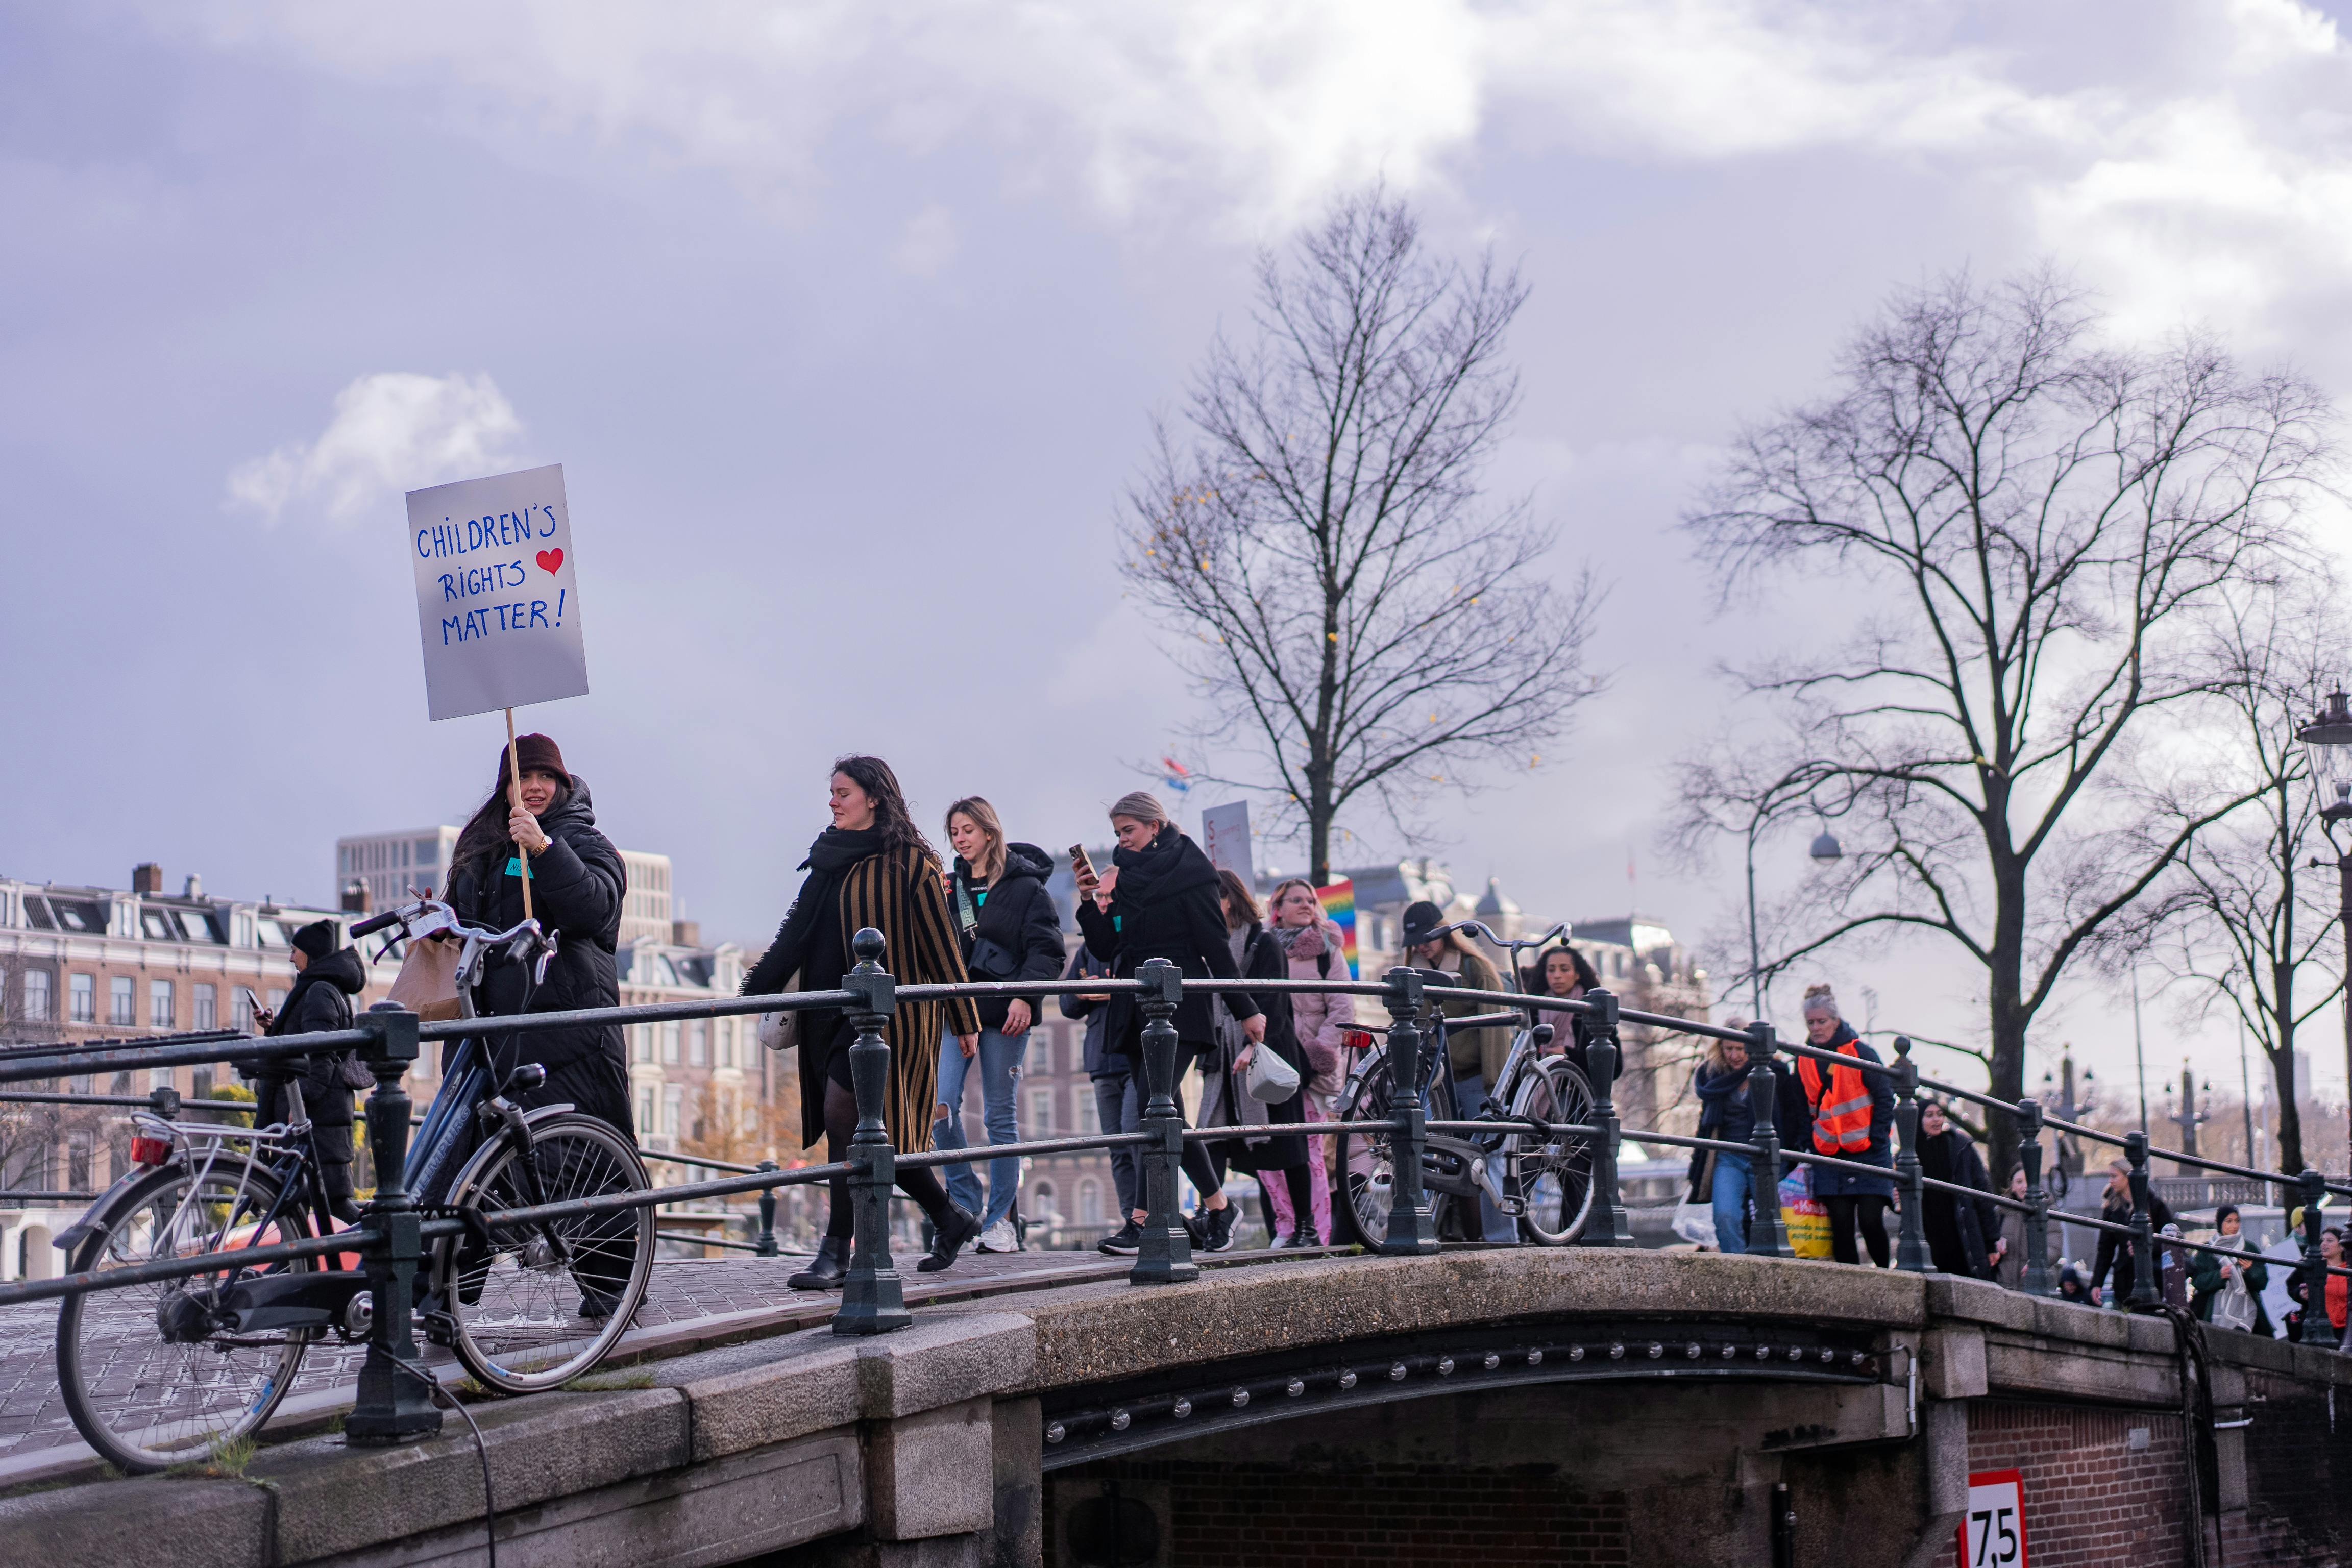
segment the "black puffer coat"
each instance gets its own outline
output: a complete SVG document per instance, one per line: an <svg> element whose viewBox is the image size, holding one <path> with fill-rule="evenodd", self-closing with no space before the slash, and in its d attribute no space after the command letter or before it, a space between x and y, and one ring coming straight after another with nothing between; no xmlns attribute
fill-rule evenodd
<svg viewBox="0 0 2352 1568"><path fill-rule="evenodd" d="M1066 958L1058 912L1045 885L1054 863L1042 848L1024 842L1006 845L1005 864L993 883L983 889L973 884L967 862L959 855L953 865L953 887L949 899L965 965L973 980L1037 981L1059 978ZM1011 999L984 997L978 1002L982 1026L1001 1030L1006 1020ZM974 965L974 951L982 940L992 945L994 958L1013 963L1011 973L984 973ZM1033 1019L1042 1010L1033 1004Z"/></svg>
<svg viewBox="0 0 2352 1568"><path fill-rule="evenodd" d="M596 829L590 792L583 780L573 775L567 796L539 819L551 843L530 861L533 910L542 928L561 934L557 952L543 984L531 990L527 965L492 960L476 992L476 1009L486 1017L618 1005L616 944L627 879L618 850ZM494 1070L501 1073L517 1062L536 1061L550 1069L548 1089L528 1098L532 1104L561 1098L624 1129L630 1127L625 1040L619 1025L488 1035ZM506 931L523 920L520 874L509 874L514 854L511 846L454 868L447 900L467 922Z"/></svg>
<svg viewBox="0 0 2352 1568"><path fill-rule="evenodd" d="M271 1037L347 1029L352 1026L352 999L364 990L367 976L358 952L347 946L310 963L296 979L292 989L266 1034ZM354 1092L341 1079L341 1062L350 1052L316 1052L280 1065L291 1067L299 1076L306 1115L320 1130L342 1129L341 1138L321 1137L319 1142L322 1157L334 1163L339 1150L342 1163L350 1162ZM265 1076L258 1097L257 1125L266 1125L286 1119L281 1086Z"/></svg>
<svg viewBox="0 0 2352 1568"><path fill-rule="evenodd" d="M1131 978L1145 961L1160 957L1177 963L1187 979L1237 979L1222 909L1216 870L1200 847L1170 823L1143 851L1118 850L1113 857L1119 874L1110 907L1105 911L1091 900L1081 900L1076 916L1088 950L1111 963L1114 978ZM1112 1047L1139 1060L1142 1016L1134 994L1120 993L1109 1002L1105 1037ZM1182 1049L1200 1053L1216 1044L1208 996L1189 993L1179 1005L1174 1020ZM1228 1008L1241 1020L1257 1016L1258 1006L1244 993L1229 996Z"/></svg>
<svg viewBox="0 0 2352 1568"><path fill-rule="evenodd" d="M1307 1167L1309 1156L1304 1135L1270 1133L1250 1142L1246 1136L1223 1143L1232 1168L1260 1173ZM1289 993L1256 993L1253 998L1266 1019L1263 1048L1270 1048L1297 1072L1303 1086L1314 1074L1296 1035ZM1244 940L1240 968L1244 979L1288 980L1288 961L1277 941L1260 924L1252 924ZM1305 1121L1304 1094L1294 1094L1286 1100L1262 1106L1269 1126L1297 1125ZM1227 1093L1236 1104L1246 1092L1244 1076L1227 1066Z"/></svg>

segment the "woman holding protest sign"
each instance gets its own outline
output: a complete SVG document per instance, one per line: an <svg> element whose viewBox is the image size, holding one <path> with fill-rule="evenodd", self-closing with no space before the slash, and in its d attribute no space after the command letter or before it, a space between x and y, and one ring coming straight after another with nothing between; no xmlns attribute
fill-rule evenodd
<svg viewBox="0 0 2352 1568"><path fill-rule="evenodd" d="M968 978L936 855L914 824L894 772L879 758L852 754L835 762L828 786L832 825L817 837L801 868L809 873L765 954L744 981L744 995L836 990L855 961L850 943L859 929L875 928L886 939L886 966L900 984L960 984ZM930 1145L941 1039L949 1032L967 1056L977 1050L981 1017L970 997L943 1002L900 1002L885 1024L891 1068L883 1110L889 1142L899 1153L926 1152ZM824 1136L832 1162L845 1159L858 1118L849 1059L856 1031L848 1014L837 1010L800 1013L797 1028L804 1144ZM933 1170L900 1168L897 1186L921 1207L933 1226L934 1245L917 1268L925 1273L946 1269L980 1230L979 1219L952 1202ZM831 1182L828 1226L815 1259L787 1284L802 1290L838 1288L848 1271L854 1217L845 1177Z"/></svg>

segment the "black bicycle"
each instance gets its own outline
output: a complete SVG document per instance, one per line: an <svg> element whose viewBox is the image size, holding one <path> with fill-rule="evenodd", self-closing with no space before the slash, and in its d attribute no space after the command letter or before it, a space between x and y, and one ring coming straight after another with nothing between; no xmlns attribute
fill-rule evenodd
<svg viewBox="0 0 2352 1568"><path fill-rule="evenodd" d="M348 1345L368 1337L374 1310L358 1254L337 1253L66 1297L58 1323L57 1361L61 1395L79 1431L103 1458L127 1471L152 1471L215 1453L263 1427L294 1384L307 1350L331 1334ZM616 1343L643 1299L656 1247L649 1206L497 1230L475 1222L465 1236L437 1240L418 1277L418 1310L428 1340L448 1347L482 1386L518 1394L554 1387L592 1369ZM245 1128L134 1112L130 1170L58 1242L74 1272L100 1272L147 1262L274 1245L343 1229L332 1216L297 1076L281 1061L257 1069L283 1087L285 1120L267 1127ZM610 1125L562 1103L524 1111L510 1098L544 1083L542 1068L519 1064L493 1084L482 1039L462 1039L408 1155L406 1183L425 1214L481 1220L498 1212L651 1187L633 1144ZM504 933L465 925L446 905L424 900L353 927L353 936L397 930L394 942L456 941L460 1016L473 1018L472 991L490 959L528 963L541 977L559 938L529 921Z"/></svg>

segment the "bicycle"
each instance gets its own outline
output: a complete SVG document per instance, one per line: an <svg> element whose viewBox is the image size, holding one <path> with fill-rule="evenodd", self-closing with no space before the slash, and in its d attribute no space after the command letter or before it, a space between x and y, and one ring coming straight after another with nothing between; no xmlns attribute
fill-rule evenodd
<svg viewBox="0 0 2352 1568"><path fill-rule="evenodd" d="M417 1277L418 1313L428 1341L450 1349L480 1385L513 1394L556 1387L594 1367L618 1341L643 1300L656 1245L651 1207L494 1231L480 1221L498 1211L651 1187L635 1146L613 1127L562 1103L524 1110L510 1099L545 1082L538 1063L517 1063L493 1088L483 1040L462 1037L404 1166L408 1187L426 1216L467 1218L467 1235L434 1240ZM215 1453L262 1428L292 1388L308 1349L331 1333L345 1346L367 1340L374 1310L358 1255L337 1253L65 1298L57 1330L59 1391L76 1427L100 1456L126 1472L153 1471ZM249 1129L135 1111L130 1170L56 1241L78 1273L326 1236L342 1227L331 1215L297 1071L281 1059L257 1068L285 1093L285 1121ZM422 900L352 927L354 938L398 928L384 950L427 938L457 941L459 1017L474 1019L473 990L491 957L532 964L531 984L542 980L559 938L530 920L503 933L465 924L447 905Z"/></svg>
<svg viewBox="0 0 2352 1568"><path fill-rule="evenodd" d="M1471 1209L1482 1196L1515 1221L1524 1241L1541 1246L1569 1246L1589 1225L1592 1203L1593 1144L1589 1134L1501 1129L1465 1138L1431 1132L1423 1144L1423 1178L1440 1230L1456 1204ZM1530 1119L1553 1127L1584 1126L1595 1102L1590 1081L1566 1054L1549 1054L1556 1029L1528 1008L1479 1120ZM1392 1132L1370 1126L1361 1132L1340 1131L1337 1162L1344 1188L1338 1208L1360 1245L1377 1247L1386 1239L1393 1186ZM1450 1024L1439 1009L1444 989L1434 984L1424 990L1426 1026L1417 1093L1431 1121L1460 1121L1444 1038ZM1384 1045L1375 1045L1357 1062L1342 1092L1335 1118L1341 1123L1387 1121L1396 1097ZM1433 936L1470 930L1511 955L1505 988L1517 994L1518 954L1568 936L1565 923L1533 939L1504 940L1475 920L1442 927Z"/></svg>

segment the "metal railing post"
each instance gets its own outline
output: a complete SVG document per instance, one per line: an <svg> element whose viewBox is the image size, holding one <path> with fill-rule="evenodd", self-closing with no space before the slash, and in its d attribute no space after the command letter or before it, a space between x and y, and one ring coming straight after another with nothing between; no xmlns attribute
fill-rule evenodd
<svg viewBox="0 0 2352 1568"><path fill-rule="evenodd" d="M1748 1252L1785 1259L1792 1256L1780 1199L1782 1147L1777 1127L1779 1077L1772 1061L1776 1046L1773 1026L1759 1021L1748 1029L1750 1066L1747 1091L1755 1123L1750 1141L1759 1147L1752 1158L1751 1193L1756 1213L1746 1248Z"/></svg>
<svg viewBox="0 0 2352 1568"><path fill-rule="evenodd" d="M1393 1255L1433 1254L1439 1250L1432 1208L1424 1184L1427 1109L1420 1091L1423 1072L1420 1020L1426 1000L1422 974L1410 966L1396 966L1386 972L1383 1006L1391 1015L1387 1055L1391 1088L1390 1110L1395 1125L1391 1136L1391 1194L1388 1226L1380 1251Z"/></svg>
<svg viewBox="0 0 2352 1568"><path fill-rule="evenodd" d="M768 1187L761 1190L757 1202L760 1226L755 1240L755 1256L765 1258L779 1257L780 1249L774 1229L774 1221L777 1205L776 1188ZM781 1169L777 1162L764 1159L758 1163L757 1169L764 1173L772 1173Z"/></svg>
<svg viewBox="0 0 2352 1568"><path fill-rule="evenodd" d="M1591 1217L1580 1244L1588 1247L1632 1247L1636 1245L1630 1233L1630 1222L1622 1205L1618 1176L1620 1123L1613 1102L1613 1089L1620 1061L1618 997L1603 988L1589 989L1584 999L1594 1008L1587 1016L1588 1033L1587 1063L1595 1098L1591 1120L1598 1131L1592 1168L1593 1195Z"/></svg>
<svg viewBox="0 0 2352 1568"><path fill-rule="evenodd" d="M2151 1216L2148 1210L2147 1135L2143 1131L2127 1132L2125 1144L2132 1205L2130 1223L2134 1234L2130 1242L2134 1265L2134 1281L2126 1308L2133 1311L2154 1310L2160 1302Z"/></svg>
<svg viewBox="0 0 2352 1568"><path fill-rule="evenodd" d="M2031 1296L2051 1297L2056 1294L2048 1266L2048 1214L2051 1202L2042 1184L2043 1152L2039 1140L2043 1127L2042 1113L2036 1099L2022 1099L2018 1105L2021 1157L2027 1179L2026 1202L2032 1205L2025 1217L2023 1244L2026 1251L2019 1278L2021 1291Z"/></svg>
<svg viewBox="0 0 2352 1568"><path fill-rule="evenodd" d="M1925 1237L1923 1170L1918 1155L1919 1107L1916 1099L1919 1070L1909 1056L1911 1042L1907 1037L1896 1036L1894 1044L1896 1058L1893 1066L1893 1081L1896 1098L1895 1119L1900 1145L1895 1163L1902 1203L1895 1265L1899 1271L1920 1273L1936 1271Z"/></svg>
<svg viewBox="0 0 2352 1568"><path fill-rule="evenodd" d="M1138 1148L1146 1218L1128 1279L1134 1285L1174 1284L1197 1279L1200 1272L1178 1207L1177 1186L1183 1146L1181 1116L1174 1097L1179 1037L1173 1020L1181 1000L1181 969L1166 959L1150 959L1137 968L1134 977L1145 986L1138 1000L1143 1018L1140 1035L1148 1098L1142 1119L1147 1142Z"/></svg>
<svg viewBox="0 0 2352 1568"><path fill-rule="evenodd" d="M2300 1175L2304 1220L2304 1265L2307 1288L2297 1340L2301 1344L2332 1350L2339 1345L2339 1337L2326 1310L2326 1285L2328 1278L2321 1247L2322 1222L2321 1202L2325 1194L2325 1178L2316 1171L2306 1167Z"/></svg>
<svg viewBox="0 0 2352 1568"><path fill-rule="evenodd" d="M359 1376L354 1405L343 1426L347 1443L366 1446L390 1445L436 1434L443 1415L432 1401L435 1384L422 1367L413 1325L415 1279L421 1258L420 1216L404 1182L412 1105L401 1081L419 1054L418 1016L389 1001L377 1003L356 1020L371 1037L362 1056L375 1081L365 1112L377 1183L362 1223L383 1238L363 1252L372 1318L367 1351Z"/></svg>
<svg viewBox="0 0 2352 1568"><path fill-rule="evenodd" d="M860 997L851 1015L856 1037L849 1051L849 1063L859 1119L845 1160L852 1168L847 1179L853 1209L853 1256L844 1284L843 1302L831 1325L836 1335L874 1335L910 1326L912 1319L904 1303L902 1281L890 1256L888 1204L895 1181L895 1150L889 1142L883 1112L891 1073L891 1051L885 1037L886 1025L895 1010L895 981L880 965L886 941L877 930L866 927L856 932L852 946L858 962L842 982L842 988Z"/></svg>

